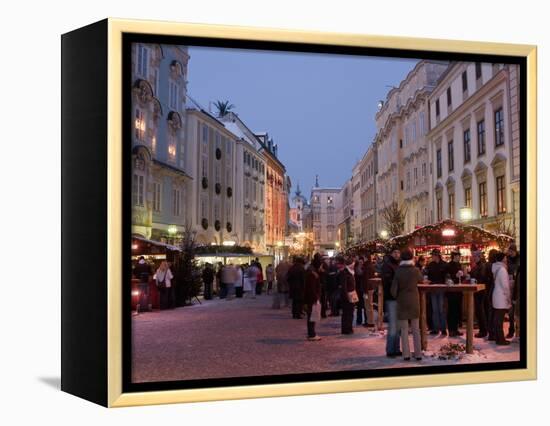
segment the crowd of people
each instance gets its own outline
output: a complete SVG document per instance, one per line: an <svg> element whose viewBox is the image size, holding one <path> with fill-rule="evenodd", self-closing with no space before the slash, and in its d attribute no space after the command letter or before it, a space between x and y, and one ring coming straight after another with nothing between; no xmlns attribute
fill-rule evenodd
<svg viewBox="0 0 550 426"><path fill-rule="evenodd" d="M213 298L214 288L214 284L216 281L218 295L220 299L232 300L234 298L244 298L242 297L256 298L257 295L261 295L265 290L267 294L271 294L275 280L275 270L272 264L267 265L265 269L265 274L262 266L258 258L249 263L245 263L238 265L232 263L226 264L219 262L216 269L211 263L206 263L203 268L202 275L202 279L204 287L204 297L207 301Z"/></svg>
<svg viewBox="0 0 550 426"><path fill-rule="evenodd" d="M375 299L378 289L371 278L380 277L382 283L385 319L387 323L386 342L386 354L389 358L402 356L406 361L411 359L409 333L413 341L413 358L421 360L419 284L485 283L485 289L475 293L475 312L478 330L475 338L492 340L498 345L508 345L513 337L519 333L519 290L520 266L518 249L513 243L506 252L490 250L486 259L484 253L472 245L471 265L462 265L458 251L452 253L449 262L444 261L439 250L432 250L429 262L422 256L415 257L410 249L391 248L383 257L376 255L327 257L317 253L310 259L300 256L280 261L275 268L271 263L264 270L258 258L247 264L206 264L202 271L204 299L213 299L215 288L219 299L254 298L264 293L273 295L273 308L289 307L293 319L306 318L308 341L322 340L316 331L316 325L328 316L341 316L341 335L354 334L354 325L370 328L376 327L378 309ZM461 336L462 310L462 292L431 291L428 301L427 320L430 334L453 338ZM160 291L160 309L169 309L175 305L171 282L173 276L166 262L162 262L153 277ZM134 269L134 275L141 280L141 292L148 292L147 280L152 271L141 257ZM503 331L506 316L509 322L507 334Z"/></svg>

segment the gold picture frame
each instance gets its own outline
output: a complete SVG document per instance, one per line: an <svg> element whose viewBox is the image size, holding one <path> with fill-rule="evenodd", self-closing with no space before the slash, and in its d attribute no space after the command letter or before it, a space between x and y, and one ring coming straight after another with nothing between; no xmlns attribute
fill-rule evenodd
<svg viewBox="0 0 550 426"><path fill-rule="evenodd" d="M536 160L537 48L531 45L352 34L245 27L120 19L109 18L106 22L107 36L107 246L107 406L112 407L283 396L405 388L528 380L537 378L537 304L536 297L537 281L536 254L537 231L536 227L537 209L536 191L537 183ZM123 393L122 377L123 373L122 346L123 336L122 311L123 219L122 198L123 178L122 174L123 76L123 37L125 33L153 35L199 37L292 43L298 43L391 49L411 49L420 51L502 55L525 58L527 63L527 119L526 123L527 141L527 216L527 265L526 269L527 295L527 352L526 369L401 376L307 382L139 392Z"/></svg>

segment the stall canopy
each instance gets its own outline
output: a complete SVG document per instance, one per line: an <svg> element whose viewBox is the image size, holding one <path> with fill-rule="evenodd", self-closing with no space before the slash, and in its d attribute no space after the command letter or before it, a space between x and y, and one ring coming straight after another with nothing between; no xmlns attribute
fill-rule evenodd
<svg viewBox="0 0 550 426"><path fill-rule="evenodd" d="M165 254L169 251L171 252L178 251L182 251L179 247L157 241L145 239L145 238L137 236L132 236L132 255L136 256L143 255Z"/></svg>
<svg viewBox="0 0 550 426"><path fill-rule="evenodd" d="M387 241L380 239L377 239L366 242L357 244L346 249L345 252L346 255L358 255L378 253L383 253L386 251L386 247Z"/></svg>
<svg viewBox="0 0 550 426"><path fill-rule="evenodd" d="M388 240L388 245L399 248L415 246L436 246L459 245L478 245L485 246L495 242L501 249L513 242L513 238L504 234L495 234L477 226L466 224L452 220L445 220L436 224L423 226L407 234L394 237Z"/></svg>

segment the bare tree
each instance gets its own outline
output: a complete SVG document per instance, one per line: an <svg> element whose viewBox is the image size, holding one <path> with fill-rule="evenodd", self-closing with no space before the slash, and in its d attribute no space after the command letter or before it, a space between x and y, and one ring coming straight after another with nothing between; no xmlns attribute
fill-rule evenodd
<svg viewBox="0 0 550 426"><path fill-rule="evenodd" d="M405 223L405 219L407 212L407 207L403 205L399 205L398 203L394 201L382 211L382 218L384 222L390 238L400 235L404 232Z"/></svg>

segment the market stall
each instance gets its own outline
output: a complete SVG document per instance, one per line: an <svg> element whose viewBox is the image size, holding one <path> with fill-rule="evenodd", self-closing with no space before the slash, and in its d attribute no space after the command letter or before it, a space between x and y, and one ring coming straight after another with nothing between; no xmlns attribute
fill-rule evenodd
<svg viewBox="0 0 550 426"><path fill-rule="evenodd" d="M136 263L139 257L143 256L146 262L150 265L152 273L149 277L149 303L153 309L159 309L160 305L160 299L159 292L153 278L154 273L162 261L165 260L172 264L180 251L178 247L164 243L147 239L137 236L132 236L131 254L132 264ZM131 284L131 309L135 311L140 299L140 293L139 286L140 280L132 275Z"/></svg>
<svg viewBox="0 0 550 426"><path fill-rule="evenodd" d="M423 226L410 233L394 237L388 240L387 244L392 247L403 248L407 247L413 250L415 256L420 256L429 257L432 250L436 249L440 250L443 260L449 261L451 253L455 251L460 251L460 262L465 265L470 265L472 250L477 250L485 253L486 256L491 249L503 250L513 242L513 238L504 234L495 234L477 226L466 224L452 220L445 220L436 224Z"/></svg>
<svg viewBox="0 0 550 426"><path fill-rule="evenodd" d="M346 249L344 253L346 255L358 256L362 255L373 254L385 254L387 245L387 240L379 239L375 239L373 240L357 244Z"/></svg>

